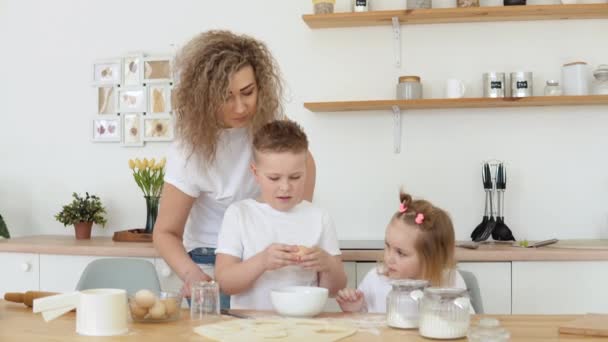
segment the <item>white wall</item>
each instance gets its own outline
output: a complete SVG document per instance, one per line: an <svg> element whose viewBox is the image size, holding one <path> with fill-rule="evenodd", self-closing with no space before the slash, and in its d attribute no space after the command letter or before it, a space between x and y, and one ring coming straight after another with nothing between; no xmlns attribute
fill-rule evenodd
<svg viewBox="0 0 608 342"><path fill-rule="evenodd" d="M106 230L96 229L93 234L109 236L112 232L145 224L145 205L127 166L128 158L163 156L167 143L148 144L145 148L125 148L115 144L90 143L90 120L95 108L95 93L89 82L91 63L96 59L117 56L135 50L169 54L171 44L181 44L199 32L213 28L225 28L253 35L267 42L281 66L288 88L286 107L290 116L302 123L309 135L319 170L315 201L333 213L341 239L382 238L386 222L397 206L397 191L400 185L448 210L456 223L457 238L464 240L481 219L484 199L480 177L480 161L489 158L503 159L509 164L505 219L517 238L608 238L608 212L605 197L608 190L608 163L607 106L504 109L414 110L403 115L403 153L392 153L392 118L390 112L312 113L302 107L304 101L382 99L392 98L398 75L417 74L423 78L425 97L441 97L445 78L462 78L470 87L469 97L481 95L481 73L490 70L505 71L530 70L535 72L535 94L541 94L545 79L559 77L561 63L584 59L594 66L608 62L607 20L451 24L402 27L403 68L394 68L390 27L310 30L300 18L313 9L310 1L261 0L85 1L0 0L0 96L2 124L0 131L0 209L13 235L43 234L72 234L72 230L64 228L52 218L74 191L100 194L110 214ZM375 0L376 9L402 7L406 0ZM348 0L338 0L337 9L346 9Z"/></svg>

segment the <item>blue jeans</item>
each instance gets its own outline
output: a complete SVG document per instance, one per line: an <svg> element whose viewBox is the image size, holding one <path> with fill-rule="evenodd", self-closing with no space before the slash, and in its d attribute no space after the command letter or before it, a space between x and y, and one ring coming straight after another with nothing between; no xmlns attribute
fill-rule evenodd
<svg viewBox="0 0 608 342"><path fill-rule="evenodd" d="M215 265L216 259L215 248L210 248L200 247L195 249L194 249L188 253L188 254L193 261L198 264L206 264ZM220 305L221 309L230 309L230 296L220 292ZM189 299L187 304L190 304Z"/></svg>

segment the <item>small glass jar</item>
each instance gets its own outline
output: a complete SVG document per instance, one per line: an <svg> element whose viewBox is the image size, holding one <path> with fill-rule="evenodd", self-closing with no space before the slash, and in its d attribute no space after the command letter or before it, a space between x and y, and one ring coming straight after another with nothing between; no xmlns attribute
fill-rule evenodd
<svg viewBox="0 0 608 342"><path fill-rule="evenodd" d="M314 15L315 14L326 14L333 13L334 11L335 0L313 0Z"/></svg>
<svg viewBox="0 0 608 342"><path fill-rule="evenodd" d="M419 301L423 296L423 289L428 286L428 281L424 280L420 280L404 279L391 282L392 288L387 297L387 325L391 327L405 329L417 328L419 319Z"/></svg>
<svg viewBox="0 0 608 342"><path fill-rule="evenodd" d="M546 85L544 89L544 95L547 96L558 96L562 95L561 87L560 86L558 81L552 80L546 80Z"/></svg>
<svg viewBox="0 0 608 342"><path fill-rule="evenodd" d="M456 339L466 336L470 321L470 309L471 305L466 289L429 287L424 290L424 295L420 303L419 334L424 337L436 339Z"/></svg>
<svg viewBox="0 0 608 342"><path fill-rule="evenodd" d="M480 7L479 0L458 0L457 3L457 4L459 8L468 7Z"/></svg>
<svg viewBox="0 0 608 342"><path fill-rule="evenodd" d="M477 325L471 327L468 332L468 342L506 342L510 340L510 333L506 330L500 326L499 320L492 318L481 318Z"/></svg>
<svg viewBox="0 0 608 342"><path fill-rule="evenodd" d="M370 9L370 0L352 0L352 11L355 12L368 12Z"/></svg>
<svg viewBox="0 0 608 342"><path fill-rule="evenodd" d="M598 95L608 95L608 65L603 65L599 66L593 73L595 79L592 86L593 94Z"/></svg>
<svg viewBox="0 0 608 342"><path fill-rule="evenodd" d="M429 9L433 6L431 0L407 0L406 5L408 10L409 9Z"/></svg>
<svg viewBox="0 0 608 342"><path fill-rule="evenodd" d="M396 95L398 100L407 100L422 99L422 91L421 80L419 76L399 76L399 82L397 86L397 90Z"/></svg>

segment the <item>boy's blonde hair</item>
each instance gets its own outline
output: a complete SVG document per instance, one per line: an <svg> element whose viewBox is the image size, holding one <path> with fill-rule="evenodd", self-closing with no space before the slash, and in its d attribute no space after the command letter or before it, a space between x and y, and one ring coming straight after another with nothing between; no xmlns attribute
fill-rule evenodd
<svg viewBox="0 0 608 342"><path fill-rule="evenodd" d="M217 117L227 99L227 93L230 77L245 66L251 66L254 72L258 90L256 111L252 119L251 132L255 132L260 127L271 120L283 117L281 102L282 84L278 66L265 44L251 37L244 35L237 35L228 31L213 30L202 33L195 37L182 48L176 59L177 82L172 95L172 103L177 116L176 129L180 142L188 148L190 153L198 154L207 162L214 162L220 132L224 125Z"/></svg>
<svg viewBox="0 0 608 342"><path fill-rule="evenodd" d="M455 235L452 222L447 212L425 200L413 200L410 194L405 193L401 191L399 196L401 205L400 210L393 215L391 222L399 221L411 227L415 227L420 231L414 245L419 257L421 264L421 278L429 281L432 286L442 286L444 275L446 270L452 270L455 266L454 256L455 248Z"/></svg>
<svg viewBox="0 0 608 342"><path fill-rule="evenodd" d="M255 134L253 140L254 156L259 152L286 152L297 153L306 152L308 149L308 139L302 128L295 122L288 120L275 120L261 127Z"/></svg>

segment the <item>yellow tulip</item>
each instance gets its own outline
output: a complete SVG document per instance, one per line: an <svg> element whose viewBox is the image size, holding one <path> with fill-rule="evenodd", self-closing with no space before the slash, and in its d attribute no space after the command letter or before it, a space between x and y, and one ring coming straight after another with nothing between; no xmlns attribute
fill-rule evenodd
<svg viewBox="0 0 608 342"><path fill-rule="evenodd" d="M166 163L166 159L164 156L160 162L160 167L163 168L164 168L164 167Z"/></svg>
<svg viewBox="0 0 608 342"><path fill-rule="evenodd" d="M155 169L155 158L152 158L149 162L149 166L151 169Z"/></svg>
<svg viewBox="0 0 608 342"><path fill-rule="evenodd" d="M134 161L130 159L128 163L129 164L129 168L133 170L135 167L135 163Z"/></svg>
<svg viewBox="0 0 608 342"><path fill-rule="evenodd" d="M148 158L144 158L142 163L143 167L143 168L147 168L148 167L148 163L149 163L147 159Z"/></svg>
<svg viewBox="0 0 608 342"><path fill-rule="evenodd" d="M138 169L142 169L142 162L138 159L136 159L135 162L135 164Z"/></svg>

